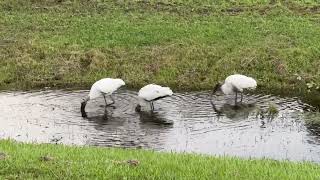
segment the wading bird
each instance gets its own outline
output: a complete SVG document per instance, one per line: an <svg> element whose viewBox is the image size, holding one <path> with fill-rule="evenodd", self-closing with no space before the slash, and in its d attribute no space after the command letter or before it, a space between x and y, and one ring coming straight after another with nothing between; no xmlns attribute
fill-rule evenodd
<svg viewBox="0 0 320 180"><path fill-rule="evenodd" d="M150 103L151 111L155 110L154 109L154 107L153 102L160 99L164 98L173 94L172 90L168 87L164 87L154 84L149 84L140 89L138 93L139 101L139 103L136 108L136 111L140 112L141 111L141 107L140 102L148 102Z"/></svg>
<svg viewBox="0 0 320 180"><path fill-rule="evenodd" d="M243 99L243 94L242 94L244 89L255 89L257 85L257 83L253 78L238 74L234 74L227 77L223 83L219 82L214 88L212 91L212 92L211 96L218 91L222 91L223 93L227 95L231 94L235 94L235 104L237 104L238 94L239 92L241 95L241 103Z"/></svg>
<svg viewBox="0 0 320 180"><path fill-rule="evenodd" d="M88 101L99 97L102 96L104 97L105 102L106 106L108 106L115 103L114 99L112 97L112 93L114 92L122 86L126 84L125 83L124 81L120 79L104 78L94 83L91 88L89 93L88 97L85 98L81 104L81 112L83 117L86 117L85 108L86 105ZM112 103L107 105L106 96L110 96Z"/></svg>

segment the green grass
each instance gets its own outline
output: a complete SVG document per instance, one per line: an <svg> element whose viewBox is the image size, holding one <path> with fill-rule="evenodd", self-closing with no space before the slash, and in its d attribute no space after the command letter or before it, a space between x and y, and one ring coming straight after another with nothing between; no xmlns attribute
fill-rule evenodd
<svg viewBox="0 0 320 180"><path fill-rule="evenodd" d="M320 54L320 7L316 0L294 1L269 1L265 0L227 1L211 1L207 0L199 2L193 0L131 1L120 0L90 1L80 0L68 1L48 0L44 1L36 0L31 1L9 0L1 0L0 8L0 89L24 89L48 87L88 87L97 80L103 77L118 77L124 79L129 87L138 88L148 83L156 83L170 86L175 90L200 90L212 88L217 81L222 80L228 75L235 73L241 73L257 78L259 86L258 90L269 93L304 96L312 103L320 105Z"/></svg>
<svg viewBox="0 0 320 180"><path fill-rule="evenodd" d="M58 145L43 144L39 145L18 143L13 141L0 140L0 152L5 153L5 158L0 159L0 179L291 179L320 179L320 166L312 163L298 163L269 160L246 160L237 158L225 157L213 157L201 155L189 154L165 153L142 150L87 147L73 147ZM139 164L135 166L125 162L128 160L138 160Z"/></svg>

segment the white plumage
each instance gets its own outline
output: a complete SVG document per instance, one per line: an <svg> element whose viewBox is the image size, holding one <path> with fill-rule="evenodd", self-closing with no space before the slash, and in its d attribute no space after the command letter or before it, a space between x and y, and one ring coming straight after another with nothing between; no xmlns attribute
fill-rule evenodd
<svg viewBox="0 0 320 180"><path fill-rule="evenodd" d="M237 92L243 92L244 89L255 89L257 85L257 83L253 78L245 76L246 75L237 74L236 74L228 76L225 80L224 83L221 87L222 92L225 94L233 94Z"/></svg>
<svg viewBox="0 0 320 180"><path fill-rule="evenodd" d="M219 83L215 86L212 92L212 95L217 91L220 89L223 93L227 95L231 94L235 94L235 103L237 103L237 94L240 93L241 95L241 102L243 98L243 97L242 93L244 89L255 89L257 85L257 83L253 78L245 76L246 75L237 74L233 74L235 75L231 75L226 78L223 84Z"/></svg>
<svg viewBox="0 0 320 180"><path fill-rule="evenodd" d="M104 78L94 83L91 88L88 96L81 104L81 112L83 117L86 117L85 108L86 105L88 101L99 97L102 96L103 96L107 107L107 104L108 106L105 95L106 96L110 96L110 97L112 101L111 105L112 104L115 102L111 95L114 92L122 86L126 84L125 83L124 81L120 79Z"/></svg>
<svg viewBox="0 0 320 180"><path fill-rule="evenodd" d="M138 95L141 99L142 98L147 101L150 101L161 97L170 96L173 94L172 90L168 87L163 87L159 85L154 84L150 84L145 86L139 90Z"/></svg>
<svg viewBox="0 0 320 180"><path fill-rule="evenodd" d="M151 110L153 110L154 109L153 102L155 100L163 98L169 96L173 95L173 94L172 90L168 87L163 87L159 85L153 84L149 84L140 89L138 93L138 97L143 100L146 101L150 102ZM136 110L139 110L140 112L140 106L139 103Z"/></svg>
<svg viewBox="0 0 320 180"><path fill-rule="evenodd" d="M89 95L90 99L94 99L103 95L110 95L114 92L119 88L124 85L125 85L125 83L124 81L120 79L104 78L94 83L91 88Z"/></svg>

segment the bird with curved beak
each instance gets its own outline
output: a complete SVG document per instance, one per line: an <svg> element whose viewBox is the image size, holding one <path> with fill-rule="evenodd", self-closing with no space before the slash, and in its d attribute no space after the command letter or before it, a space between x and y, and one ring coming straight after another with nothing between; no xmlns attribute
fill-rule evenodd
<svg viewBox="0 0 320 180"><path fill-rule="evenodd" d="M81 103L81 111L82 117L87 117L85 110L86 105L88 101L99 97L103 95L104 99L106 106L108 106L110 105L115 103L114 98L113 100L112 94L122 86L126 84L125 83L124 81L120 79L104 78L94 83L91 88L89 94ZM112 103L110 104L107 103L106 96L110 96L110 98L112 101Z"/></svg>
<svg viewBox="0 0 320 180"><path fill-rule="evenodd" d="M216 92L217 92L221 90L221 87L223 83L220 81L213 87L211 94L211 100L213 96Z"/></svg>
<svg viewBox="0 0 320 180"><path fill-rule="evenodd" d="M139 112L141 111L141 107L140 103L147 102L151 103L150 104L151 111L155 110L154 109L154 107L153 102L160 99L173 95L173 94L172 90L168 87L163 87L159 85L153 84L149 84L140 89L138 93L139 103L136 107L135 111Z"/></svg>
<svg viewBox="0 0 320 180"><path fill-rule="evenodd" d="M235 94L235 104L237 104L238 94L239 92L241 96L241 103L243 99L243 90L246 89L255 89L257 85L257 83L253 78L238 74L234 74L227 77L223 83L221 82L217 83L213 89L211 94L211 98L217 91L222 91L223 93L227 95L230 94Z"/></svg>

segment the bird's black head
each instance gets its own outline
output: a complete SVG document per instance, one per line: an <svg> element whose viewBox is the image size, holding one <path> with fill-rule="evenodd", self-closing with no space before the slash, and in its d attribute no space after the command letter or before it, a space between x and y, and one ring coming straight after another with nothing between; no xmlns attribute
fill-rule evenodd
<svg viewBox="0 0 320 180"><path fill-rule="evenodd" d="M212 91L211 96L217 92L217 91L221 90L221 87L223 83L219 81L214 87Z"/></svg>
<svg viewBox="0 0 320 180"><path fill-rule="evenodd" d="M135 109L136 112L141 112L141 106L142 105L138 104Z"/></svg>
<svg viewBox="0 0 320 180"><path fill-rule="evenodd" d="M81 102L81 111L82 117L87 117L87 115L85 111L85 106L86 108L87 101L83 100L85 101Z"/></svg>

